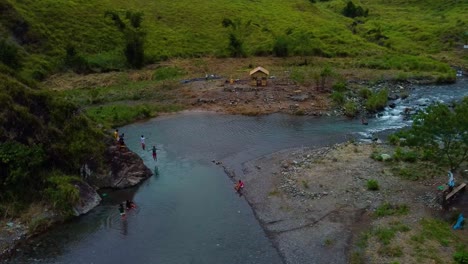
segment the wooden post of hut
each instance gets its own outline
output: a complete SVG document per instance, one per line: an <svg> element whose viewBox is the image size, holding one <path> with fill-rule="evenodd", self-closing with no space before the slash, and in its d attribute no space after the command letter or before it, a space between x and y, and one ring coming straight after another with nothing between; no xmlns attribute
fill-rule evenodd
<svg viewBox="0 0 468 264"><path fill-rule="evenodd" d="M254 86L267 86L267 80L269 73L270 72L262 67L258 67L250 71L251 81L251 85Z"/></svg>

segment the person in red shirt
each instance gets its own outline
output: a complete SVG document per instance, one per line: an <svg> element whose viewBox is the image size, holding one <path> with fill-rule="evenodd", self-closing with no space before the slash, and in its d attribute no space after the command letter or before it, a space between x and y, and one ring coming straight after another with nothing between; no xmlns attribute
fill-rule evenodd
<svg viewBox="0 0 468 264"><path fill-rule="evenodd" d="M240 179L235 186L234 189L238 192L240 192L243 187L244 189L244 184Z"/></svg>

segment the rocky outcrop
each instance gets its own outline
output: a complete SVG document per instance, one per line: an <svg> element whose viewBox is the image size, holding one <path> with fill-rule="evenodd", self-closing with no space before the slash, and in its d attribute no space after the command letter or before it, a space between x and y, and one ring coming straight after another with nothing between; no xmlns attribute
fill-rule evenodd
<svg viewBox="0 0 468 264"><path fill-rule="evenodd" d="M79 201L73 208L74 215L78 216L84 214L88 213L88 212L99 204L102 199L101 198L97 192L90 185L86 183L81 181L75 183L75 187L79 190L80 196L79 194L80 198Z"/></svg>
<svg viewBox="0 0 468 264"><path fill-rule="evenodd" d="M142 159L138 155L124 147L122 148L117 145L111 144L107 149L105 155L105 162L109 165L107 170L104 172L95 172L91 167L86 164L81 168L81 174L86 181L97 188L126 188L134 186L138 184L152 175L151 170L145 166Z"/></svg>

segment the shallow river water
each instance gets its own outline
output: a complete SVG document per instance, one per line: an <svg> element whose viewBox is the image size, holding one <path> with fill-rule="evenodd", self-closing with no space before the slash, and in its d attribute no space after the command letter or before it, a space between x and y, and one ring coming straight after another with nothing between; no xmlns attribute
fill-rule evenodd
<svg viewBox="0 0 468 264"><path fill-rule="evenodd" d="M468 95L468 80L461 80L453 86L417 87L408 99L398 101L394 109L389 108L380 116L369 120L369 126L362 126L358 120L327 117L302 117L277 114L257 117L236 116L202 112L190 112L161 117L142 123L132 124L119 129L126 134L126 143L131 149L141 156L148 167L159 172L138 187L119 191L104 191L103 203L88 214L58 227L20 247L17 253L8 263L203 263L282 263L282 260L259 224L246 201L234 193L232 181L214 161L219 161L241 173L240 169L243 162L287 148L302 147L318 147L355 138L365 140L373 133L406 126L410 122L403 120L401 113L406 106L423 105L438 101L449 102L453 99ZM139 207L130 212L124 221L119 217L117 204L126 199L133 199ZM139 144L139 135L145 135L148 150L154 143L158 149L158 161L154 162L149 151L143 151Z"/></svg>

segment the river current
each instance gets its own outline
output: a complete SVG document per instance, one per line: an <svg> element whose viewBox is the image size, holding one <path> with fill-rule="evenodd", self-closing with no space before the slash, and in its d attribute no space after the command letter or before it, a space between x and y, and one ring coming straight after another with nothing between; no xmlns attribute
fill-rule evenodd
<svg viewBox="0 0 468 264"><path fill-rule="evenodd" d="M434 102L448 102L468 95L468 80L462 78L455 85L415 87L408 98L396 101L396 106L369 120L369 125L363 126L359 120L331 117L292 116L279 114L254 117L227 115L203 112L186 112L162 117L126 126L118 129L125 134L128 147L142 157L146 165L157 173L137 187L124 190L102 190L103 201L99 206L86 215L62 225L30 241L18 249L15 255L8 263L206 263L283 263L281 258L256 219L254 213L244 199L234 193L232 180L226 176L222 167L216 164L220 162L240 173L242 163L286 148L309 147L318 147L348 140L352 138L365 141L370 139L372 135L410 125L410 121L404 119L402 113L406 107L424 107ZM120 217L117 204L127 199L133 199L138 207L130 212L124 220ZM158 149L158 161L154 162L149 151L154 144ZM138 141L141 135L145 136L148 150L142 150Z"/></svg>

